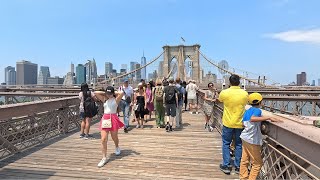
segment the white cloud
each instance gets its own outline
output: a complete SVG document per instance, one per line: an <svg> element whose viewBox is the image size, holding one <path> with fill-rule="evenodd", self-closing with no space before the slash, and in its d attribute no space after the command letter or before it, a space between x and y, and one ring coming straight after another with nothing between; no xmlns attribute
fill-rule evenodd
<svg viewBox="0 0 320 180"><path fill-rule="evenodd" d="M316 29L304 30L293 30L276 33L274 33L266 34L265 37L276 39L287 42L302 42L316 44L320 44L320 28Z"/></svg>

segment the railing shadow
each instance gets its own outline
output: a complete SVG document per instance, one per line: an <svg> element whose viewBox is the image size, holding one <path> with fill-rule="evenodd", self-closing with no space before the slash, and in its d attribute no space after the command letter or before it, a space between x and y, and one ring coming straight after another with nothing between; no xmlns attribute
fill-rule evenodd
<svg viewBox="0 0 320 180"><path fill-rule="evenodd" d="M46 140L46 142L36 145L25 150L12 155L5 158L1 160L0 164L0 168L2 168L8 165L9 164L14 162L27 156L40 150L57 142L78 132L80 130L76 129L74 130L67 132L69 133L59 135L59 136L51 138L53 139Z"/></svg>
<svg viewBox="0 0 320 180"><path fill-rule="evenodd" d="M19 179L22 177L24 177L24 179L48 179L56 173L55 171L43 171L22 169L8 168L4 168L0 170L0 178L7 179Z"/></svg>

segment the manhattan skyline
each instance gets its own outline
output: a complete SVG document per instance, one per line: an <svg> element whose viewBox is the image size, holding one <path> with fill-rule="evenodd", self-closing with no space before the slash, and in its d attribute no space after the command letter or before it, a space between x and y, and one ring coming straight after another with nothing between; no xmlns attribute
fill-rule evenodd
<svg viewBox="0 0 320 180"><path fill-rule="evenodd" d="M62 77L69 71L70 63L81 64L87 59L96 58L98 74L104 74L104 62L113 62L115 69L120 69L121 64L129 64L130 60L139 62L143 51L148 61L161 53L163 45L180 45L182 37L187 41L183 44L200 44L202 52L214 60L226 59L231 66L251 72L264 75L283 84L287 84L296 80L296 74L302 71L307 72L307 81L317 80L320 76L318 69L320 65L320 14L316 8L320 6L320 1L312 0L305 2L294 0L271 0L238 2L216 1L167 0L163 1L149 1L145 0L135 1L75 1L49 0L45 1L37 0L13 1L2 1L0 8L0 40L0 62L0 82L4 82L4 68L8 66L15 66L16 61L27 60L42 66L50 66L50 74Z"/></svg>

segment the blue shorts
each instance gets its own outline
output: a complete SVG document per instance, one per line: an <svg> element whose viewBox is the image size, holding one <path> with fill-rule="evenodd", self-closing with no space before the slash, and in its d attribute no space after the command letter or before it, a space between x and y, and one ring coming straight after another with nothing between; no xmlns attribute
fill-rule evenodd
<svg viewBox="0 0 320 180"><path fill-rule="evenodd" d="M80 112L80 119L83 120L85 119L85 115L84 112Z"/></svg>

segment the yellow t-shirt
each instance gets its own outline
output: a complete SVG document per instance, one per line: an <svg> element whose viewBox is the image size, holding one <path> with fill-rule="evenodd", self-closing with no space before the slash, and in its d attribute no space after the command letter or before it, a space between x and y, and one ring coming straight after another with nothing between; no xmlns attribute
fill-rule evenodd
<svg viewBox="0 0 320 180"><path fill-rule="evenodd" d="M245 107L248 101L248 93L244 90L239 88L241 87L238 86L232 86L226 90L222 90L219 96L219 101L224 103L224 109L222 121L224 126L228 127L229 128L243 128L242 123L242 119L245 111Z"/></svg>

